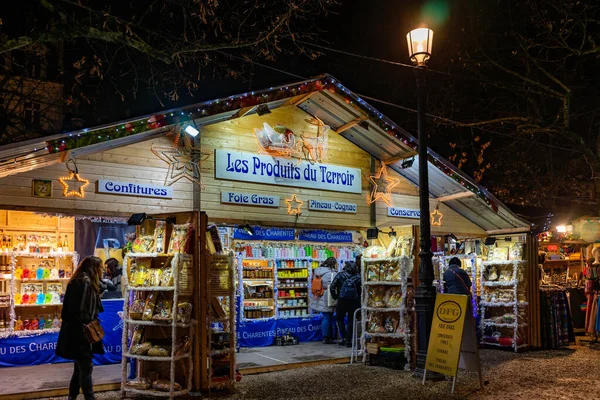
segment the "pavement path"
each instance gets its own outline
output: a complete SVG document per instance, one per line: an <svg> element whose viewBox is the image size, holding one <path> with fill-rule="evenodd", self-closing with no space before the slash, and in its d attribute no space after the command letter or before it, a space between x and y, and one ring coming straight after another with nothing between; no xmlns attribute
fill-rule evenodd
<svg viewBox="0 0 600 400"><path fill-rule="evenodd" d="M446 399L532 399L540 400L551 399L588 400L600 398L600 344L589 346L573 346L567 349L550 351L534 351L517 354L499 350L481 350L485 387L483 391L478 390L478 381L475 373L459 372L456 395L450 395L451 381L428 383L424 386L407 372L360 365L327 365L244 377L234 394L214 396L221 400L256 399L266 400L351 399ZM119 392L107 392L96 395L98 400L109 400L121 398Z"/></svg>

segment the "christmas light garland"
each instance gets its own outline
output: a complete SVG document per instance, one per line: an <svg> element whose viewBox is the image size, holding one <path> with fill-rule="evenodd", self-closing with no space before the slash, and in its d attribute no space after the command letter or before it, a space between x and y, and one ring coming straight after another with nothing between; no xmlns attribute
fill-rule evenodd
<svg viewBox="0 0 600 400"><path fill-rule="evenodd" d="M148 115L110 126L93 129L85 129L70 133L63 138L47 141L47 151L52 154L105 142L164 127L168 125L180 124L198 119L284 99L317 91L326 90L343 98L344 102L370 118L374 123L389 135L398 139L405 145L413 150L417 150L417 140L369 104L328 75L322 75L313 79L302 82L261 91L253 91L234 96L208 101L194 105L171 110L153 115ZM448 176L486 202L494 211L498 213L498 204L488 197L489 193L468 177L464 176L453 166L436 154L428 150L428 160Z"/></svg>

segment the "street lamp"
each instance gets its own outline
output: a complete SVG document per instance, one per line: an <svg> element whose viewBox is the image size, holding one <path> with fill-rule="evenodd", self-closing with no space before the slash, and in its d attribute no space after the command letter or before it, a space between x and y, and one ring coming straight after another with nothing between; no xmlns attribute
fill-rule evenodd
<svg viewBox="0 0 600 400"><path fill-rule="evenodd" d="M419 194L420 216L420 252L419 279L420 283L415 293L418 337L418 348L416 362L415 376L422 378L424 371L435 303L436 291L433 285L434 276L432 259L429 196L428 165L428 138L425 129L425 77L426 65L431 56L432 47L433 31L427 28L420 28L410 31L407 35L409 56L415 65L414 69L417 89L418 129ZM439 379L442 375L429 373L427 378Z"/></svg>

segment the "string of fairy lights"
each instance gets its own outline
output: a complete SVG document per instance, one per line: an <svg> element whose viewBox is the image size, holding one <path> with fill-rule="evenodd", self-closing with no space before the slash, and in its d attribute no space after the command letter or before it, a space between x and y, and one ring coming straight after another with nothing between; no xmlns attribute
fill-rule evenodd
<svg viewBox="0 0 600 400"><path fill-rule="evenodd" d="M171 110L158 114L136 118L116 125L94 129L86 129L71 133L61 138L48 141L46 148L50 154L59 153L87 146L98 144L168 126L180 124L224 113L230 113L234 114L239 110L318 91L326 90L341 97L345 103L370 118L371 122L375 124L389 135L401 141L403 145L413 150L417 150L417 140L360 97L345 87L334 78L329 75L322 75L315 78L301 82L284 86L272 87L263 91L253 91L201 103L194 105ZM430 151L429 160L445 174L481 198L497 212L498 206L495 201L489 198L489 193L467 177L462 175L444 160Z"/></svg>

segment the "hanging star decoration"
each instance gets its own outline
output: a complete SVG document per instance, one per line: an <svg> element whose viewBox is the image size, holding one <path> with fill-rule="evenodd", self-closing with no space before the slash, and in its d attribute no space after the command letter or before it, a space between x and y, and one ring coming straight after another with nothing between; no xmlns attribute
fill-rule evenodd
<svg viewBox="0 0 600 400"><path fill-rule="evenodd" d="M441 226L442 224L443 215L439 210L437 206L436 209L430 214L431 220L431 225L434 226Z"/></svg>
<svg viewBox="0 0 600 400"><path fill-rule="evenodd" d="M174 130L167 134L167 136L174 136L172 146L162 146L152 145L151 150L156 156L167 164L168 168L164 183L165 186L170 186L183 178L199 185L203 188L200 171L200 162L205 160L203 153L193 145L193 141L191 137L183 132L183 126L177 126Z"/></svg>
<svg viewBox="0 0 600 400"><path fill-rule="evenodd" d="M368 200L369 204L373 203L380 200L390 207L393 207L392 193L392 189L398 185L399 181L398 179L389 177L385 163L382 163L378 172L374 175L369 176L369 180L373 186L370 196Z"/></svg>
<svg viewBox="0 0 600 400"><path fill-rule="evenodd" d="M289 199L284 200L287 204L287 211L289 215L299 215L302 213L301 208L304 203L304 201L298 199L296 195L295 194Z"/></svg>
<svg viewBox="0 0 600 400"><path fill-rule="evenodd" d="M89 180L86 179L79 176L77 167L75 161L71 158L66 164L69 173L69 177L62 177L58 179L59 182L63 188L63 196L68 197L76 197L83 198L85 194L84 188L89 184ZM69 163L73 163L73 169L69 168ZM73 185L74 190L70 190L70 185Z"/></svg>

